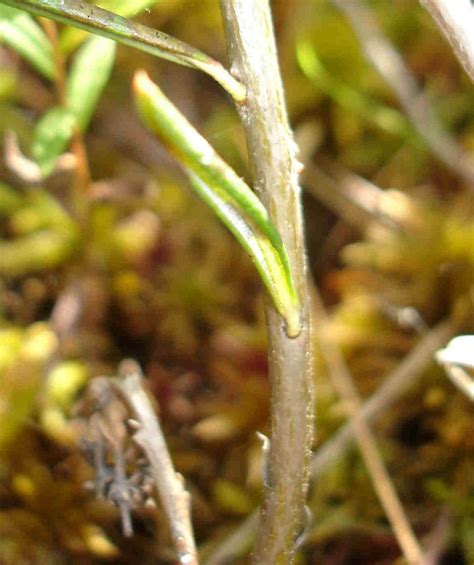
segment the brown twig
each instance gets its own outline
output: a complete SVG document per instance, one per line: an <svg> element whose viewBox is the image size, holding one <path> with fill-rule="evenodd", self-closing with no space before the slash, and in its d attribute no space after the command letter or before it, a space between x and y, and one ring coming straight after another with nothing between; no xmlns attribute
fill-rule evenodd
<svg viewBox="0 0 474 565"><path fill-rule="evenodd" d="M119 372L122 378L116 385L131 409L136 420L136 431L133 437L135 441L143 450L150 464L152 476L170 525L172 536L178 556L180 565L197 565L198 561L191 521L190 510L190 494L185 490L183 478L174 469L164 436L152 406L142 385L142 377L140 369L134 361L126 360L120 365Z"/></svg>
<svg viewBox="0 0 474 565"><path fill-rule="evenodd" d="M44 18L40 18L41 24L48 38L52 48L53 54L55 71L54 80L54 85L58 102L62 104L65 102L66 92L66 71L64 57L59 47L57 25L52 21Z"/></svg>
<svg viewBox="0 0 474 565"><path fill-rule="evenodd" d="M393 46L383 34L369 7L358 0L332 0L333 4L342 11L351 23L354 30L368 59L382 77L389 85L397 97L402 108L410 119L418 132L439 160L465 181L470 188L474 190L474 164L472 160L442 128L432 111L429 101L423 92L418 86L416 79L406 66L400 55ZM462 3L468 4L470 0L455 0L435 1L425 0L424 4L457 4ZM474 13L469 18L473 37L474 37ZM471 37L473 47L474 41Z"/></svg>
<svg viewBox="0 0 474 565"><path fill-rule="evenodd" d="M233 71L245 85L247 94L245 102L238 107L246 136L255 190L267 209L286 247L301 306L302 325L300 334L295 338L289 338L279 315L270 303L266 301L266 314L269 342L270 381L272 386L271 409L271 445L268 466L269 483L265 488L260 522L254 554L254 563L287 563L293 560L295 541L301 529L308 481L308 465L313 435L312 368L310 351L309 312L302 218L298 180L299 164L296 158L296 146L289 127L281 78L278 63L270 9L268 0L220 0L227 43Z"/></svg>
<svg viewBox="0 0 474 565"><path fill-rule="evenodd" d="M354 384L352 375L338 347L326 338L323 332L318 332L318 344L323 358L328 368L330 377L334 387L344 403L350 423L354 431L354 436L373 484L375 491L391 525L406 559L408 563L420 565L422 561L422 550L412 529L388 472L381 456L375 439L367 422L359 416L362 406L362 401ZM328 316L316 286L312 286L312 301L315 312L315 316L321 324L327 323Z"/></svg>

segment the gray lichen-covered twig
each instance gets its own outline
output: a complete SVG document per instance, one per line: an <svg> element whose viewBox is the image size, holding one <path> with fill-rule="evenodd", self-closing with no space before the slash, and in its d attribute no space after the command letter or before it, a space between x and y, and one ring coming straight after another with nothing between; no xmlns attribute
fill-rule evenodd
<svg viewBox="0 0 474 565"><path fill-rule="evenodd" d="M154 505L153 494L157 495L166 516L179 563L183 565L197 565L198 561L191 520L190 495L185 489L183 478L174 469L169 451L155 411L145 391L141 369L135 361L127 359L119 367L119 378L96 377L90 382L86 401L81 411L88 421L88 432L82 441L84 454L96 471L94 486L96 496L111 501L119 508L124 535L129 536L133 535L131 511L146 503ZM144 455L145 463L139 458L132 463L131 454L136 455L137 448Z"/></svg>
<svg viewBox="0 0 474 565"><path fill-rule="evenodd" d="M131 360L125 360L118 369L122 380L115 382L117 387L130 407L136 421L135 425L136 430L133 436L136 443L141 447L149 462L154 483L168 520L180 564L197 565L198 561L191 521L190 496L184 487L184 479L175 471L166 442L155 412L143 387L141 371L138 364Z"/></svg>

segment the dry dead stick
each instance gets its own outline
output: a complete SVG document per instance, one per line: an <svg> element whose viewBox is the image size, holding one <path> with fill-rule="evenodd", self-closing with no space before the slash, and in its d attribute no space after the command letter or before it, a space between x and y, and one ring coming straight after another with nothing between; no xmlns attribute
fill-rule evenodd
<svg viewBox="0 0 474 565"><path fill-rule="evenodd" d="M130 407L138 424L137 430L134 435L134 439L143 450L150 464L153 479L169 523L180 565L198 565L198 560L191 522L190 509L190 494L185 490L183 478L174 469L164 436L153 408L143 387L141 371L136 363L131 361L124 361L119 371L122 376L121 382L116 383L120 392Z"/></svg>
<svg viewBox="0 0 474 565"><path fill-rule="evenodd" d="M347 223L363 233L371 223L375 222L394 230L400 231L402 228L391 218L380 210L380 204L384 196L385 192L369 181L357 175L349 173L341 174L335 178L329 175L315 163L309 162L305 167L305 171L303 177L305 190L329 208Z"/></svg>
<svg viewBox="0 0 474 565"><path fill-rule="evenodd" d="M319 331L318 342L321 353L328 368L331 380L337 392L345 405L349 420L354 430L354 436L380 502L385 512L404 555L408 563L415 565L421 565L423 556L421 548L413 531L382 459L375 439L366 421L359 416L362 406L362 401L354 384L352 376L338 347L327 340L323 333ZM315 317L322 326L327 322L328 316L318 291L314 285L312 295L312 301L315 312Z"/></svg>
<svg viewBox="0 0 474 565"><path fill-rule="evenodd" d="M308 482L308 469L313 432L312 366L306 266L298 173L300 168L296 155L296 146L289 126L281 77L278 63L269 0L221 0L221 9L232 70L246 87L246 100L237 106L245 132L255 191L265 206L285 245L300 303L302 324L300 334L294 338L288 337L281 318L270 302L266 300L266 319L268 335L269 371L272 390L271 397L271 446L268 461L269 484L265 487L262 508L253 559L253 563L274 565L293 562L295 550L295 541L301 532Z"/></svg>

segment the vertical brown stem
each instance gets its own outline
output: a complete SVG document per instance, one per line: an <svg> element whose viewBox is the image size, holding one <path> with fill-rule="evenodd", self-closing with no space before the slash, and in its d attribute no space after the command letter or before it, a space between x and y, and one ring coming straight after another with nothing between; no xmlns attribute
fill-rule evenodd
<svg viewBox="0 0 474 565"><path fill-rule="evenodd" d="M65 101L65 92L66 76L64 60L58 44L58 38L57 25L51 20L41 18L41 23L50 42L53 49L53 53L55 68L54 84L58 101L62 105Z"/></svg>
<svg viewBox="0 0 474 565"><path fill-rule="evenodd" d="M313 435L312 370L309 328L309 313L303 229L298 174L300 166L296 157L296 147L289 127L268 0L220 0L229 52L232 62L232 70L247 88L247 99L238 109L245 130L255 190L266 207L286 246L301 305L302 325L300 336L292 339L287 336L283 321L270 302L266 300L266 316L268 332L270 376L272 388L271 409L271 445L268 464L268 483L265 488L259 528L253 559L255 563L289 563L293 560L295 540L301 531L308 480L308 464Z"/></svg>

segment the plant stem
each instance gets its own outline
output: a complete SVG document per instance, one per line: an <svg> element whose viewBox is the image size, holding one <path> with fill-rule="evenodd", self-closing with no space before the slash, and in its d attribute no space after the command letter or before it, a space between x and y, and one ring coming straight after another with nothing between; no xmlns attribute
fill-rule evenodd
<svg viewBox="0 0 474 565"><path fill-rule="evenodd" d="M198 69L212 76L236 101L240 102L245 99L245 90L240 82L235 79L221 64L197 49L177 39L159 31L132 21L116 14L79 0L0 0L0 2L14 8L51 19L110 39L182 65Z"/></svg>
<svg viewBox="0 0 474 565"><path fill-rule="evenodd" d="M58 103L63 104L65 100L66 82L66 78L65 61L59 48L58 39L58 33L56 24L52 21L47 19L42 19L41 24L50 42L53 53L55 71L54 80L54 86L56 91L56 95Z"/></svg>
<svg viewBox="0 0 474 565"><path fill-rule="evenodd" d="M405 357L395 369L384 377L382 386L369 398L363 404L358 417L368 423L374 422L402 397L412 387L418 382L428 366L433 363L435 352L447 343L462 327L461 320L453 317L442 321L435 327L431 329ZM354 427L349 422L344 425L325 443L318 449L312 459L311 466L311 480L317 480L338 461L353 444L355 437ZM254 534L257 521L257 512L254 512L243 521L241 525L219 544L207 559L205 565L219 565L225 562L230 562L242 553L243 549L249 542Z"/></svg>
<svg viewBox="0 0 474 565"><path fill-rule="evenodd" d="M288 337L281 317L270 302L266 300L266 314L269 344L269 364L272 389L271 408L271 445L268 463L269 484L265 485L263 504L253 559L255 563L292 563L295 550L295 540L301 530L308 480L308 466L313 434L312 363L310 351L309 308L300 191L298 180L299 164L296 158L296 147L289 127L281 78L278 64L269 4L268 0L221 0L221 8L232 68L246 87L247 95L246 102L238 107L246 136L255 190L267 209L286 247L301 307L301 331L295 339Z"/></svg>

